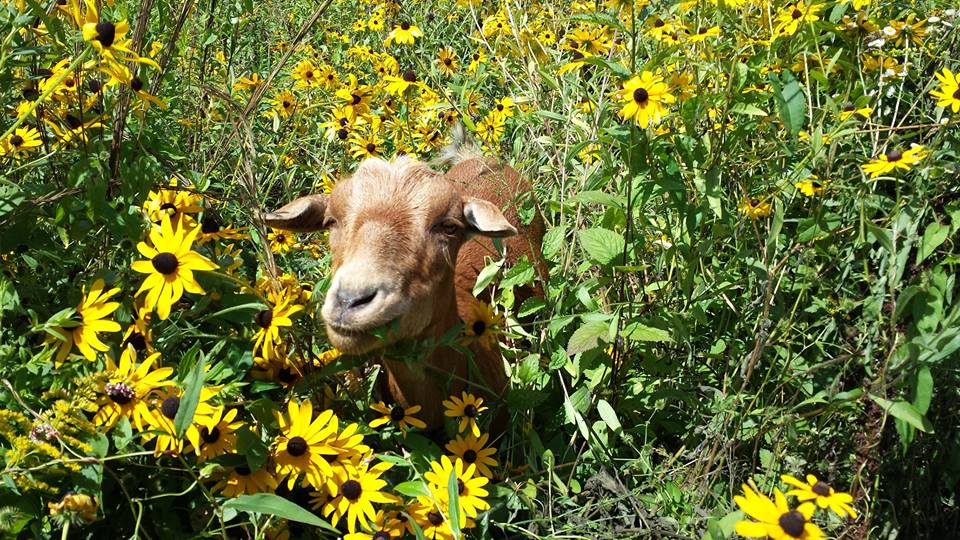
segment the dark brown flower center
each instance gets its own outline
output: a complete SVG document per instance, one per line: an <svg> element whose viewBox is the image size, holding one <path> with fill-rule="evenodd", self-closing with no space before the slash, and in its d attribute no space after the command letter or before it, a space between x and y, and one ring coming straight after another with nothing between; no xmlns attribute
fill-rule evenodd
<svg viewBox="0 0 960 540"><path fill-rule="evenodd" d="M399 405L396 405L391 409L390 414L391 419L396 422L403 420L406 415L404 408Z"/></svg>
<svg viewBox="0 0 960 540"><path fill-rule="evenodd" d="M352 100L351 105L355 105L359 104L362 100L362 95L357 94L352 92L351 96Z"/></svg>
<svg viewBox="0 0 960 540"><path fill-rule="evenodd" d="M202 428L200 433L201 437L205 443L210 444L217 442L219 440L221 433L219 429L215 426L212 430L209 430L205 427Z"/></svg>
<svg viewBox="0 0 960 540"><path fill-rule="evenodd" d="M307 79L313 79L314 77L314 73L312 70L308 70L307 72L306 70L305 77Z"/></svg>
<svg viewBox="0 0 960 540"><path fill-rule="evenodd" d="M896 162L902 159L903 154L900 150L896 149L891 149L893 150L888 151L886 155L887 161L892 162Z"/></svg>
<svg viewBox="0 0 960 540"><path fill-rule="evenodd" d="M452 59L450 58L444 58L443 63L448 66L452 65Z"/></svg>
<svg viewBox="0 0 960 540"><path fill-rule="evenodd" d="M469 404L464 407L464 415L472 418L477 416L478 412L477 407L473 404Z"/></svg>
<svg viewBox="0 0 960 540"><path fill-rule="evenodd" d="M819 496L826 497L830 495L830 486L826 483L822 481L818 481L812 488L812 491Z"/></svg>
<svg viewBox="0 0 960 540"><path fill-rule="evenodd" d="M409 83L411 83L416 82L417 78L415 72L412 70L406 70L402 75L403 80Z"/></svg>
<svg viewBox="0 0 960 540"><path fill-rule="evenodd" d="M109 22L99 22L95 28L97 33L96 40L105 48L109 48L114 42L116 34L116 28L114 24Z"/></svg>
<svg viewBox="0 0 960 540"><path fill-rule="evenodd" d="M72 114L68 113L64 118L65 121L70 129L77 129L82 125L82 121L76 116Z"/></svg>
<svg viewBox="0 0 960 540"><path fill-rule="evenodd" d="M780 516L778 521L780 526L786 534L794 538L800 538L803 534L806 521L803 515L798 511L794 510L783 514Z"/></svg>
<svg viewBox="0 0 960 540"><path fill-rule="evenodd" d="M115 403L119 405L124 405L129 403L135 398L135 391L126 384L121 382L122 383L109 383L105 385L105 391L108 397Z"/></svg>
<svg viewBox="0 0 960 540"><path fill-rule="evenodd" d="M661 19L660 20L659 18L654 21L654 26L658 28L665 26L665 22Z"/></svg>
<svg viewBox="0 0 960 540"><path fill-rule="evenodd" d="M960 88L959 88L952 94L952 98L956 100L960 100Z"/></svg>
<svg viewBox="0 0 960 540"><path fill-rule="evenodd" d="M175 272L179 265L178 260L174 254L167 252L161 252L152 258L151 262L156 271L165 275L169 275Z"/></svg>
<svg viewBox="0 0 960 540"><path fill-rule="evenodd" d="M294 457L298 457L306 453L308 449L308 445L304 438L299 436L297 436L290 439L287 444L287 452Z"/></svg>
<svg viewBox="0 0 960 540"><path fill-rule="evenodd" d="M342 128L337 131L337 137L341 140L345 140L347 139L349 135L349 131L346 129Z"/></svg>
<svg viewBox="0 0 960 540"><path fill-rule="evenodd" d="M203 219L201 225L201 231L206 234L211 234L220 231L221 227L221 223L215 216L211 215L206 215Z"/></svg>
<svg viewBox="0 0 960 540"><path fill-rule="evenodd" d="M649 94L647 90L643 88L637 88L633 93L633 100L639 104L643 104L647 102L649 98Z"/></svg>
<svg viewBox="0 0 960 540"><path fill-rule="evenodd" d="M19 135L13 135L10 139L10 143L15 147L19 147L25 142L23 137Z"/></svg>
<svg viewBox="0 0 960 540"><path fill-rule="evenodd" d="M457 478L458 490L458 494L462 496L466 488L465 484L461 479Z"/></svg>
<svg viewBox="0 0 960 540"><path fill-rule="evenodd" d="M408 22L405 22L401 23L400 27L402 30L407 31L410 29L410 25Z"/></svg>
<svg viewBox="0 0 960 540"><path fill-rule="evenodd" d="M481 320L474 321L471 326L471 329L474 335L479 336L483 335L486 331L487 327L485 322Z"/></svg>
<svg viewBox="0 0 960 540"><path fill-rule="evenodd" d="M372 540L391 540L391 535L385 531L378 531L372 535Z"/></svg>
<svg viewBox="0 0 960 540"><path fill-rule="evenodd" d="M265 329L270 327L272 323L273 319L273 310L261 310L255 314L254 318L257 325Z"/></svg>
<svg viewBox="0 0 960 540"><path fill-rule="evenodd" d="M249 467L241 465L242 466L239 466L235 467L234 472L239 475L242 476L246 476L250 475L252 471Z"/></svg>
<svg viewBox="0 0 960 540"><path fill-rule="evenodd" d="M286 100L285 99L282 103L282 107L285 109L288 109L292 107L292 103L290 101Z"/></svg>
<svg viewBox="0 0 960 540"><path fill-rule="evenodd" d="M475 462L478 456L476 451L472 449L467 449L469 450L465 451L462 457L466 463L471 464Z"/></svg>
<svg viewBox="0 0 960 540"><path fill-rule="evenodd" d="M375 153L376 149L376 145L372 143L368 143L365 148L367 152L372 154Z"/></svg>
<svg viewBox="0 0 960 540"><path fill-rule="evenodd" d="M800 10L796 9L794 9L791 13L792 20L793 19L800 19L803 15L803 14Z"/></svg>
<svg viewBox="0 0 960 540"><path fill-rule="evenodd" d="M341 485L341 491L344 497L351 501L356 501L360 496L362 492L362 486L358 481L350 479Z"/></svg>
<svg viewBox="0 0 960 540"><path fill-rule="evenodd" d="M427 514L428 521L435 527L436 527L442 524L444 520L441 514L437 512L432 511Z"/></svg>
<svg viewBox="0 0 960 540"><path fill-rule="evenodd" d="M144 85L143 81L138 78L133 78L131 81L131 87L134 91L138 92L141 91Z"/></svg>
<svg viewBox="0 0 960 540"><path fill-rule="evenodd" d="M135 330L127 339L124 343L126 345L128 344L133 346L136 351L140 352L144 351L147 347L147 343L146 338L143 334Z"/></svg>
<svg viewBox="0 0 960 540"><path fill-rule="evenodd" d="M175 417L179 409L180 402L180 398L176 396L170 396L163 401L160 408L163 415L172 421Z"/></svg>

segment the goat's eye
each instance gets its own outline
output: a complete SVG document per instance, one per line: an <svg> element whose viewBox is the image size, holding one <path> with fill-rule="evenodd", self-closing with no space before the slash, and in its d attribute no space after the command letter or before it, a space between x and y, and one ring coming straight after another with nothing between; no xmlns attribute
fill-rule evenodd
<svg viewBox="0 0 960 540"><path fill-rule="evenodd" d="M458 234L462 228L460 224L456 222L451 220L452 221L445 221L438 223L435 227L436 231L449 236L454 236Z"/></svg>

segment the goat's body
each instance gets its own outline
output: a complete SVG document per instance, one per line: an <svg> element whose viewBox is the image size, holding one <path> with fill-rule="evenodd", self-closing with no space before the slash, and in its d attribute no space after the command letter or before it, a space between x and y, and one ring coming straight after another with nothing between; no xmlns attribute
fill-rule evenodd
<svg viewBox="0 0 960 540"><path fill-rule="evenodd" d="M507 380L502 355L497 347L486 348L476 343L470 346L472 360L450 348L439 348L426 361L426 369L390 360L385 361L390 392L396 401L411 405L418 404L423 407L421 416L431 429L443 424L443 402L449 395L458 394L469 385L470 390L482 396L489 402L497 402L505 389ZM540 255L540 247L544 233L544 223L538 212L529 225L522 225L516 209L518 195L529 194L532 186L513 169L493 158L469 158L455 164L444 176L467 195L488 200L503 209L505 217L517 227L519 234L499 241L506 247L506 264L511 265L525 255L534 264L540 277L546 278L546 268ZM439 299L434 313L447 315L436 317L424 336L440 337L463 320L469 318L480 301L472 293L478 275L489 260L496 260L501 256L491 239L477 236L460 247L453 283L444 287L450 293ZM543 293L537 284L517 292L517 306L525 298ZM490 300L484 292L481 300Z"/></svg>

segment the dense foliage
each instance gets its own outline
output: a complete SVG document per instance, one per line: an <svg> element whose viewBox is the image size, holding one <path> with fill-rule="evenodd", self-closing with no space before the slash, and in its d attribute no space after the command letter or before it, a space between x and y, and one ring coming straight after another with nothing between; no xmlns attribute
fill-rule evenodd
<svg viewBox="0 0 960 540"><path fill-rule="evenodd" d="M956 234L960 224L957 11L942 1L767 2L758 0L517 2L508 0L264 2L4 0L0 4L0 409L0 528L8 537L122 537L351 538L729 538L738 534L784 538L947 538L960 529L960 406L957 363L960 340ZM474 395L452 396L445 433L424 433L415 408L380 401L377 363L340 354L327 343L318 310L330 276L325 236L266 229L256 216L301 194L328 191L364 158L408 154L433 159L456 123L534 182L535 194L520 207L522 218L545 217L546 298L515 302L514 290L538 278L529 260L512 266L492 258L476 284L494 300L450 340L478 340L502 348L512 382L501 402L476 402ZM497 409L512 417L505 434L491 441L486 432ZM417 347L403 345L388 354L417 363Z"/></svg>

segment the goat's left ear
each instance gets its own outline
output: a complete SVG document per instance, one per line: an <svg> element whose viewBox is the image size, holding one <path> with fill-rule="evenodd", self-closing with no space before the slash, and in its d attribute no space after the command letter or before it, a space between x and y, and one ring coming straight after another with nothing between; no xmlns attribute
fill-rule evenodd
<svg viewBox="0 0 960 540"><path fill-rule="evenodd" d="M465 197L463 203L463 214L469 228L469 232L480 235L493 238L502 238L516 235L518 231L514 226L510 224L497 206L487 200L471 197Z"/></svg>
<svg viewBox="0 0 960 540"><path fill-rule="evenodd" d="M260 214L260 217L267 226L297 232L312 232L322 229L327 205L327 195L316 194L298 198L279 209L273 212Z"/></svg>

